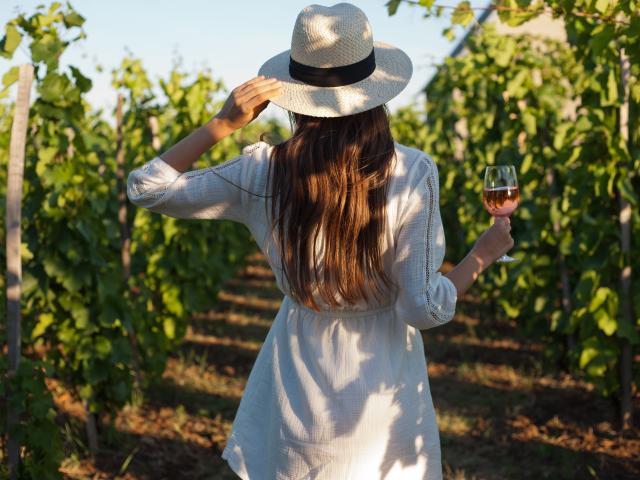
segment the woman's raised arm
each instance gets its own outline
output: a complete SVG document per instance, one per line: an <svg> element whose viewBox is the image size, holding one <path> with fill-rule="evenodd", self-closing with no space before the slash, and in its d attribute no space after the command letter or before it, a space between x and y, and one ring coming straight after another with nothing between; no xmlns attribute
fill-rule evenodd
<svg viewBox="0 0 640 480"><path fill-rule="evenodd" d="M162 160L179 172L183 173L189 170L191 166L201 155L226 136L243 127L256 118L267 106L270 98L280 93L281 85L277 79L266 79L261 76L253 78L237 87L232 91L219 113L205 124L178 142L166 151L159 155Z"/></svg>
<svg viewBox="0 0 640 480"><path fill-rule="evenodd" d="M207 150L223 138L252 121L268 105L268 99L279 93L281 87L278 81L256 77L234 89L217 115L204 125L181 140L165 152L129 173L127 181L127 195L132 203L153 212L184 219L229 219L244 223L248 221L246 207L242 201L241 188L250 182L252 171L249 156L244 154L218 165L196 170L190 170L191 165Z"/></svg>

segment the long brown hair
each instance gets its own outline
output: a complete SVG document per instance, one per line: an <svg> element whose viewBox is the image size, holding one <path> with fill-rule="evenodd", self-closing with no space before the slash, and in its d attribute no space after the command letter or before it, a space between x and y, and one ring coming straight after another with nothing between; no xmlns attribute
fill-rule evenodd
<svg viewBox="0 0 640 480"><path fill-rule="evenodd" d="M395 148L389 125L389 112L385 104L373 109L347 116L327 118L315 117L289 112L293 133L290 138L274 147L271 153L268 176L271 180L271 228L286 234L277 236L283 272L289 284L292 296L297 302L318 311L319 308L312 295L314 283L318 287L321 298L334 307L339 305L335 298L335 292L351 305L361 299L369 300L367 280L375 284L377 293L383 293L376 278L388 287L392 282L384 272L381 248L381 240L386 224L386 200L390 166L395 154ZM319 274L315 246L320 231L324 239L322 279Z"/></svg>

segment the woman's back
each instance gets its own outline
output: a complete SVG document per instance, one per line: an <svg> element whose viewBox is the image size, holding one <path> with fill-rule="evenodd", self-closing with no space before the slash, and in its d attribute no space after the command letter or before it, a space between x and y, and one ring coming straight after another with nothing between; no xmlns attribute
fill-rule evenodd
<svg viewBox="0 0 640 480"><path fill-rule="evenodd" d="M436 271L441 264L444 256L445 239L438 204L438 174L436 165L430 157L420 150L394 142L395 152L388 182L386 212L387 217L386 230L380 240L385 271L404 288L411 288L410 292L401 292L406 296L419 296L425 284L419 284L421 278L427 281L432 272L427 272L427 261L431 270ZM278 286L285 295L292 297L286 278L283 274L276 239L270 228L269 206L261 196L269 197L271 193L267 176L269 156L273 147L263 142L259 142L244 149L244 153L250 154L253 173L247 177L247 190L258 194L242 193L250 212L248 227L268 260L276 276ZM387 289L383 298L377 301L361 301L352 306L340 300L341 307L331 307L316 292L314 297L323 312L328 313L342 311L365 311L390 305L395 302L397 292L392 289ZM324 241L321 231L316 246L321 271L323 257L322 246ZM417 270L418 265L423 265L423 275ZM427 248L426 240L432 242L431 249ZM452 310L453 305L447 304L447 310Z"/></svg>

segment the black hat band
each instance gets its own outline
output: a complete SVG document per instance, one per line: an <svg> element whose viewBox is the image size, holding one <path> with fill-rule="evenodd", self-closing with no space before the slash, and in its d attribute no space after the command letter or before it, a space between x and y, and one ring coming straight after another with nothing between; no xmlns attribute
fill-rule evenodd
<svg viewBox="0 0 640 480"><path fill-rule="evenodd" d="M352 84L367 78L376 68L374 49L372 49L371 53L364 59L353 64L343 66L324 68L314 67L299 63L290 57L289 68L289 73L291 77L304 83L315 86L324 87L331 87L342 86Z"/></svg>

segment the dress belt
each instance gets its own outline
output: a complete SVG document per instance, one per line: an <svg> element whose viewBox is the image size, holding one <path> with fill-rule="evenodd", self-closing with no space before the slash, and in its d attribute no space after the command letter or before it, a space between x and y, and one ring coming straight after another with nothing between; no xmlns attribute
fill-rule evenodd
<svg viewBox="0 0 640 480"><path fill-rule="evenodd" d="M289 302L289 304L298 309L313 315L334 318L348 318L372 316L376 314L392 311L394 308L394 304L385 305L378 308L365 310L326 310L316 311L304 305L299 304L285 293L283 300Z"/></svg>

